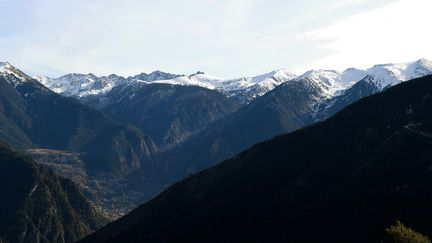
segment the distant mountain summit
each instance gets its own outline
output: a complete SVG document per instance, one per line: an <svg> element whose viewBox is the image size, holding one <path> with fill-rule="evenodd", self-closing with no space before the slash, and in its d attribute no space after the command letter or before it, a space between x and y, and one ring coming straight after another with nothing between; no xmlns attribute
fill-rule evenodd
<svg viewBox="0 0 432 243"><path fill-rule="evenodd" d="M389 87L389 86L393 86L402 82L409 80L427 75L432 73L432 62L428 60L424 59L419 60L414 62L407 63L391 64L385 64L377 65L367 70L368 75L369 77L367 79L369 83L377 88L377 89L382 90Z"/></svg>
<svg viewBox="0 0 432 243"><path fill-rule="evenodd" d="M91 73L85 74L72 73L58 78L52 78L44 76L35 76L34 78L53 91L67 97L83 98L85 97L104 94L110 91L115 87L126 84L131 83L143 82L148 83L158 80L172 79L181 76L159 71L156 71L149 74L142 73L133 77L126 78L114 74L99 77Z"/></svg>
<svg viewBox="0 0 432 243"><path fill-rule="evenodd" d="M133 77L128 78L131 79L137 80L150 82L160 80L167 80L177 78L182 76L184 75L180 75L168 73L157 70L149 74L143 73L140 74Z"/></svg>
<svg viewBox="0 0 432 243"><path fill-rule="evenodd" d="M126 78L116 75L98 77L92 74L70 74L57 78L52 78L44 76L35 76L34 78L55 92L68 97L85 98L92 96L104 95L115 87L119 86L130 85L130 88L135 87L137 83L146 84L156 83L159 84L167 84L187 86L196 86L219 91L225 94L229 97L237 98L241 103L248 103L255 98L264 94L286 81L293 79L297 76L286 70L282 69L254 77L247 77L236 79L223 79L200 72L190 75L180 75L156 71L149 74L144 73Z"/></svg>
<svg viewBox="0 0 432 243"><path fill-rule="evenodd" d="M10 84L15 86L19 84L20 83L28 81L33 79L24 73L7 62L0 62L0 76L4 77L7 81Z"/></svg>
<svg viewBox="0 0 432 243"><path fill-rule="evenodd" d="M421 59L414 62L394 64L384 64L376 65L366 71L362 74L357 76L357 78L363 76L358 82L334 96L320 103L316 109L314 120L323 120L335 114L345 107L359 100L360 99L371 95L380 92L393 86L412 79L421 77L432 74L432 62L425 59Z"/></svg>
<svg viewBox="0 0 432 243"><path fill-rule="evenodd" d="M263 95L267 92L273 89L282 83L293 79L298 76L285 69L280 69L272 72L253 77L246 77L235 79L225 79L216 77L200 72L192 75L179 77L171 80L159 80L154 83L167 83L175 85L200 86L209 89L216 90L230 97L235 99L241 103L248 103L257 97Z"/></svg>

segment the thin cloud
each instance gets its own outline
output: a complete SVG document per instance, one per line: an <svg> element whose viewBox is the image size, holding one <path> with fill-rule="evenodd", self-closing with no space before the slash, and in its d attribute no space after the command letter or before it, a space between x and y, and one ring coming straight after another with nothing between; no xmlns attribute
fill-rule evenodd
<svg viewBox="0 0 432 243"><path fill-rule="evenodd" d="M312 66L319 67L337 66L342 67L355 66L366 67L378 62L400 62L417 59L421 57L432 58L432 46L427 43L432 43L432 33L428 31L429 11L432 7L432 2L429 0L401 0L397 2L378 9L354 16L345 18L341 20L337 23L320 29L302 34L299 38L306 40L317 40L322 43L317 47L322 51L328 51L330 54L313 63Z"/></svg>
<svg viewBox="0 0 432 243"><path fill-rule="evenodd" d="M390 5L380 10L370 10L395 0L329 0L293 1L271 0L262 1L252 0L190 0L180 1L168 0L154 1L132 0L83 0L69 1L47 0L26 0L20 1L0 0L9 1L8 20L0 23L0 57L31 73L58 76L70 72L91 72L101 75L115 73L126 76L158 69L176 73L190 73L200 70L219 76L229 76L254 75L285 67L293 69L319 67L338 68L350 63L354 65L362 64L368 60L374 63L384 60L394 61L419 55L419 49L428 50L430 41L427 33L418 32L429 22L420 22L415 26L410 26L416 19L425 18L429 0L400 0L403 5L395 10ZM426 40L408 40L408 37L394 39L391 45L384 45L389 36L398 36L417 35ZM414 52L407 47L394 52L401 56L385 50L396 47L398 42L402 47L408 43L416 43ZM23 9L28 3L32 10L30 15L15 14L11 9ZM400 26L398 34L389 34L381 30L386 26ZM389 24L396 17L399 22L406 18L412 18L405 23ZM370 50L371 56L366 57L365 53ZM366 12L352 17L353 13Z"/></svg>

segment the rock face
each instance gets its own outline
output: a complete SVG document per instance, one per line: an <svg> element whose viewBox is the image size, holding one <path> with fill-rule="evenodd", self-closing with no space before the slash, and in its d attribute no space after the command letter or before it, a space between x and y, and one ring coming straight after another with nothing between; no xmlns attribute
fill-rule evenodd
<svg viewBox="0 0 432 243"><path fill-rule="evenodd" d="M326 121L256 145L236 156L218 165L175 184L159 196L135 210L125 217L86 238L81 242L190 242L203 241L222 242L226 241L317 242L379 242L384 236L384 228L398 219L431 236L430 219L432 215L432 180L430 167L432 159L432 75L422 78L398 85L381 93L356 102Z"/></svg>
<svg viewBox="0 0 432 243"><path fill-rule="evenodd" d="M39 166L29 159L17 153L11 151L8 146L3 143L0 146L0 191L2 198L0 205L0 238L2 242L74 242L104 225L108 221L98 214L92 206L81 193L79 189L69 180L61 178L55 175L50 171Z"/></svg>

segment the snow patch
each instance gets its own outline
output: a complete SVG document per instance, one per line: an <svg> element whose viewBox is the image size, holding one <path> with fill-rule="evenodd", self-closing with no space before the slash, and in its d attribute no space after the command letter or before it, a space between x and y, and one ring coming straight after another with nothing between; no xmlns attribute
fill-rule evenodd
<svg viewBox="0 0 432 243"><path fill-rule="evenodd" d="M420 60L413 62L408 63L388 64L375 65L375 66L367 70L370 76L369 82L375 85L378 89L382 90L386 88L412 79L421 77L427 75L432 74L432 62L425 59L420 59Z"/></svg>
<svg viewBox="0 0 432 243"><path fill-rule="evenodd" d="M27 82L30 78L25 74L7 62L0 62L0 75L4 77L10 84L16 86L24 82Z"/></svg>

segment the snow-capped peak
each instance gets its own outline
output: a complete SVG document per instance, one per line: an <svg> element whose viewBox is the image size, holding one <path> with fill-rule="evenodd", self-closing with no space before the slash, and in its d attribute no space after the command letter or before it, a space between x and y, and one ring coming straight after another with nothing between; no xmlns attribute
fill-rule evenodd
<svg viewBox="0 0 432 243"><path fill-rule="evenodd" d="M23 82L25 82L29 80L30 79L32 79L24 73L7 62L0 62L0 75L1 75L6 78L7 81L15 86Z"/></svg>
<svg viewBox="0 0 432 243"><path fill-rule="evenodd" d="M6 70L11 67L10 63L6 62L0 62L0 72L4 72Z"/></svg>
<svg viewBox="0 0 432 243"><path fill-rule="evenodd" d="M130 79L134 79L142 81L146 81L150 82L160 80L168 80L176 78L183 76L184 75L180 75L168 73L157 70L158 71L154 71L149 74L145 73L142 73L133 77L128 78Z"/></svg>
<svg viewBox="0 0 432 243"><path fill-rule="evenodd" d="M267 89L267 91L269 91L284 82L286 82L294 79L299 75L297 75L286 69L279 69L269 73L250 78L248 83L249 87L252 86L258 85L259 87Z"/></svg>
<svg viewBox="0 0 432 243"><path fill-rule="evenodd" d="M256 84L258 84L267 81L271 79L277 81L288 81L293 79L297 77L298 76L294 74L290 71L286 69L279 69L265 74L253 77L250 78L249 82L251 85Z"/></svg>
<svg viewBox="0 0 432 243"><path fill-rule="evenodd" d="M78 97L85 97L91 95L95 95L104 94L110 91L115 87L121 84L140 83L150 83L156 80L167 78L179 77L179 75L172 74L159 71L156 71L149 74L143 73L132 77L126 78L114 74L99 77L91 73L87 74L72 73L58 78L52 78L44 76L35 76L34 78L54 92L67 96Z"/></svg>
<svg viewBox="0 0 432 243"><path fill-rule="evenodd" d="M353 68L348 68L340 74L338 78L339 82L346 86L346 88L348 88L355 84L357 82L364 78L368 74L367 71L359 69Z"/></svg>
<svg viewBox="0 0 432 243"><path fill-rule="evenodd" d="M347 87L343 83L339 82L339 78L340 74L338 71L332 70L310 70L293 80L299 82L304 82L306 81L311 83L315 87L320 87L323 97L327 98L337 94L335 93Z"/></svg>
<svg viewBox="0 0 432 243"><path fill-rule="evenodd" d="M35 75L33 78L38 81L42 84L46 86L48 85L51 79L51 78L46 76L40 75Z"/></svg>
<svg viewBox="0 0 432 243"><path fill-rule="evenodd" d="M428 60L424 58L422 58L420 59L415 62L416 64L417 65L428 69L432 69L432 61Z"/></svg>
<svg viewBox="0 0 432 243"><path fill-rule="evenodd" d="M400 83L409 80L430 74L432 74L432 62L425 59L421 59L413 62L403 63L396 63L384 64L376 65L371 68L367 70L370 78L368 80L369 82L374 84L378 89L382 90L386 88Z"/></svg>
<svg viewBox="0 0 432 243"><path fill-rule="evenodd" d="M86 74L73 73L57 78L52 78L41 76L37 76L34 78L55 92L66 96L79 97L84 97L90 95L94 95L107 92L117 85L125 80L125 78L115 75L106 76L98 77L92 73Z"/></svg>
<svg viewBox="0 0 432 243"><path fill-rule="evenodd" d="M185 76L181 76L176 78L165 80L159 80L151 82L152 83L160 83L178 85L193 86L197 86L204 87L210 89L215 89L221 86L224 81L225 83L224 79L213 76L200 72L198 72L198 73L190 75Z"/></svg>
<svg viewBox="0 0 432 243"><path fill-rule="evenodd" d="M281 84L288 81L292 80L298 76L287 69L279 69L268 73L253 77L244 77L239 79L235 79L229 80L224 82L222 86L217 89L231 97L237 97L241 103L247 103L251 101L257 97L261 96L268 92L272 90Z"/></svg>
<svg viewBox="0 0 432 243"><path fill-rule="evenodd" d="M247 77L231 79L226 79L217 77L200 72L191 75L178 77L173 79L156 81L151 83L164 83L176 85L197 86L203 87L220 91L228 96L240 96L239 101L243 103L247 103L258 96L260 96L273 89L277 86L284 82L294 79L296 75L285 69L280 69L265 74L253 77Z"/></svg>

